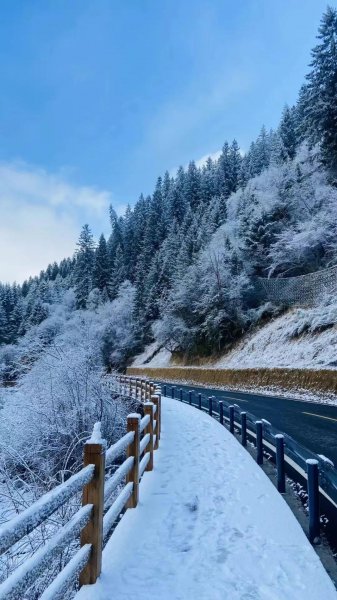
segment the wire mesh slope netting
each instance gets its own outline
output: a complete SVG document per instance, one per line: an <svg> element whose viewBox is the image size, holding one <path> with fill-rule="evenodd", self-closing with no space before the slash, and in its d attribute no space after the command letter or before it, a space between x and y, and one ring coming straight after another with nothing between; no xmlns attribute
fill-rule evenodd
<svg viewBox="0 0 337 600"><path fill-rule="evenodd" d="M337 265L332 267L319 271L303 275L285 278L255 278L256 291L263 300L285 305L294 306L311 306L316 304L323 298L325 294L331 294L336 293L337 289Z"/></svg>

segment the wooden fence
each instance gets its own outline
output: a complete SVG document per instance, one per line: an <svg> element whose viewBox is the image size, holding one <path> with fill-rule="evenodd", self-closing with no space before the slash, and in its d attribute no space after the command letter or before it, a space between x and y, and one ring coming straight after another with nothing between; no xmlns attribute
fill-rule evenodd
<svg viewBox="0 0 337 600"><path fill-rule="evenodd" d="M135 508L139 500L139 484L144 472L153 470L154 450L158 449L161 429L161 400L160 389L149 381L118 376L107 379L107 384L112 390L131 397L137 398L142 402L144 417L136 412L127 416L127 433L107 450L105 440L101 439L100 424L96 423L91 437L84 446L83 468L65 482L44 495L27 509L0 527L0 554L6 552L25 536L32 532L77 493L82 491L82 506L58 532L42 547L10 575L0 586L0 600L21 600L38 577L45 571L54 557L58 555L74 540L80 537L80 548L72 557L64 568L42 594L40 600L61 600L65 593L78 577L80 585L95 583L101 571L102 551L114 524L124 509ZM110 477L106 478L106 469L112 466L125 452L127 456ZM107 504L112 495L124 480L124 485L109 508Z"/></svg>

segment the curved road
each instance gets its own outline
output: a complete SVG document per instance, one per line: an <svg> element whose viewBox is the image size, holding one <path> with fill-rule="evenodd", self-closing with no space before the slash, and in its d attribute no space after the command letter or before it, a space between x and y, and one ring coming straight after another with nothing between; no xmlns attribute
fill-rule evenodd
<svg viewBox="0 0 337 600"><path fill-rule="evenodd" d="M251 413L259 419L263 418L268 420L275 427L281 431L286 433L307 448L316 453L325 455L337 465L337 406L307 402L295 399L243 392L226 391L212 388L174 384L177 389L194 390L209 396L220 398L232 399L241 409ZM167 383L167 395L171 394L171 384Z"/></svg>

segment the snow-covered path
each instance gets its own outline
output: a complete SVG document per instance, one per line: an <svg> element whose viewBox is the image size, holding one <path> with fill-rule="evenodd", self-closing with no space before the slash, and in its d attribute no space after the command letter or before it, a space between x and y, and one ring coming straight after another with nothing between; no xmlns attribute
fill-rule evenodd
<svg viewBox="0 0 337 600"><path fill-rule="evenodd" d="M94 586L86 586L76 595L77 600L216 600L328 600L337 599L337 592L290 510L264 473L259 469L250 456L228 432L209 416L175 400L163 399L163 431L160 448L155 455L155 470L145 475L140 487L140 503L137 509L128 510L104 550L102 575Z"/></svg>

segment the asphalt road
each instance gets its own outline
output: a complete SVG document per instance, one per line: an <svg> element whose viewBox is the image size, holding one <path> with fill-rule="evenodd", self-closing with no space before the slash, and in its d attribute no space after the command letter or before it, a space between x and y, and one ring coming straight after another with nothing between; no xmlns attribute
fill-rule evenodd
<svg viewBox="0 0 337 600"><path fill-rule="evenodd" d="M271 422L274 427L287 434L313 452L324 455L334 462L337 468L337 406L308 402L287 398L242 392L225 391L216 389L176 384L177 396L180 388L199 391L203 394L220 398L232 399L241 409L251 413L259 419L263 418ZM171 384L167 384L167 395L171 395Z"/></svg>

